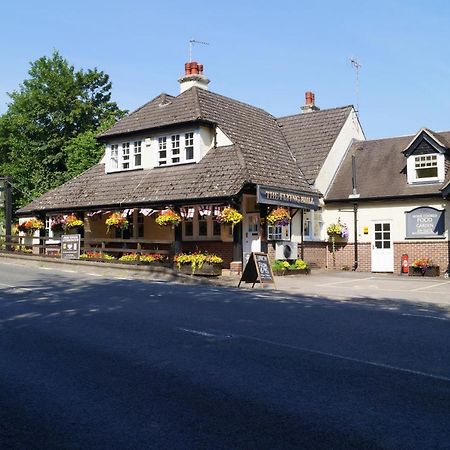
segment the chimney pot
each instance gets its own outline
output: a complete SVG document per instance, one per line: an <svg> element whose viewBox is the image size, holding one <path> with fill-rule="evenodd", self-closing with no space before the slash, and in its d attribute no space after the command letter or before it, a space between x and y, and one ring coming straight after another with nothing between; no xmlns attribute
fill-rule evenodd
<svg viewBox="0 0 450 450"><path fill-rule="evenodd" d="M305 113L316 111L317 111L321 108L318 108L315 104L315 94L311 91L306 91L305 94L305 105L301 107L301 110Z"/></svg>
<svg viewBox="0 0 450 450"><path fill-rule="evenodd" d="M199 74L201 74L202 76L203 72L203 64L198 64L198 66Z"/></svg>
<svg viewBox="0 0 450 450"><path fill-rule="evenodd" d="M314 93L310 91L306 91L308 92L305 92L305 104L308 106L314 105Z"/></svg>
<svg viewBox="0 0 450 450"><path fill-rule="evenodd" d="M197 74L198 74L198 63L196 62L191 62L191 73L192 75Z"/></svg>
<svg viewBox="0 0 450 450"><path fill-rule="evenodd" d="M185 74L186 76L190 75L191 71L191 65L188 61L186 64L185 62Z"/></svg>

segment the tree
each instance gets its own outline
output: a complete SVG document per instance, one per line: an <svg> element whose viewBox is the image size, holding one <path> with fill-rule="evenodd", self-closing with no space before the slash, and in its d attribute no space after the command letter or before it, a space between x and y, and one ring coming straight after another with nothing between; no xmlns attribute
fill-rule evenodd
<svg viewBox="0 0 450 450"><path fill-rule="evenodd" d="M17 90L8 94L11 99L6 112L0 119L0 173L12 175L18 188L15 192L16 206L21 206L50 189L58 186L68 179L80 173L89 166L99 161L103 147L95 141L95 135L104 124L110 124L124 115L115 102L111 102L111 83L107 74L96 69L76 70L56 50L50 58L44 56L31 64L29 76Z"/></svg>

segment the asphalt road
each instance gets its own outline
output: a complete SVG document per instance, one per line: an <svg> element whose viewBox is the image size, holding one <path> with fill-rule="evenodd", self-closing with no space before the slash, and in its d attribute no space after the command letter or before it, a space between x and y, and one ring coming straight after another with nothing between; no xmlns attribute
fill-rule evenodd
<svg viewBox="0 0 450 450"><path fill-rule="evenodd" d="M421 304L391 298L338 300L324 296L300 295L269 291L108 278L92 274L33 268L0 262L0 449L265 449L378 448L407 449L450 448L450 309L444 305Z"/></svg>

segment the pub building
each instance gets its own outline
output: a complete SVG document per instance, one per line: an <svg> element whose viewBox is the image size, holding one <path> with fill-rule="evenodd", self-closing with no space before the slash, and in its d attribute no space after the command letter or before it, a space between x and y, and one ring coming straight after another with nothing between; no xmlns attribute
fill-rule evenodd
<svg viewBox="0 0 450 450"><path fill-rule="evenodd" d="M359 150L372 142L366 140L353 106L320 110L316 105L314 93L306 92L305 103L297 114L278 118L261 109L208 90L209 79L203 74L203 65L191 61L185 64L185 74L179 79L180 93L176 96L163 93L134 111L97 137L105 146L105 154L99 163L61 186L46 193L18 211L20 222L34 216L46 221L46 236L53 236L51 224L59 215L74 213L84 220L84 241L112 238L104 220L117 211L131 223L128 229L114 232L113 238L122 238L124 248L128 239L142 240L142 248L150 251L165 250L172 253L200 251L218 254L224 259L224 266L239 270L252 252L267 252L272 259L303 259L317 267L327 267L349 265L358 270L372 270L370 244L374 238L378 246L378 226L371 223L385 211L385 202L399 202L401 210L406 204L402 193L386 191L397 186L385 181L385 192L377 203L377 181L386 178L382 173L395 169L388 151L384 153L385 160L369 173L369 162L359 156L370 153ZM443 195L448 195L448 148L441 139L431 162L439 161L438 181L429 186L430 177L424 177L407 188L410 209L428 207L448 211ZM333 259L327 229L332 222L345 222L350 230L350 237L336 244ZM180 215L181 223L174 227L157 225L158 213L169 209ZM230 206L242 214L243 220L234 226L219 221L222 210ZM290 212L291 220L273 224L267 221L268 214L282 206ZM358 179L356 197L347 164L355 154ZM446 242L448 263L448 217L444 219L444 230L438 237L440 243ZM427 158L410 162L406 153L401 153L416 171L415 164L427 164ZM417 145L405 145L400 149L419 155ZM395 206L395 217L389 218L392 227L400 229L395 222L401 218ZM356 234L351 227L356 217L357 223ZM359 266L354 262L359 247ZM384 267L389 271L397 271L395 266ZM348 212L356 209L358 213L354 216ZM447 184L447 191L438 190ZM444 176L441 166L444 160Z"/></svg>

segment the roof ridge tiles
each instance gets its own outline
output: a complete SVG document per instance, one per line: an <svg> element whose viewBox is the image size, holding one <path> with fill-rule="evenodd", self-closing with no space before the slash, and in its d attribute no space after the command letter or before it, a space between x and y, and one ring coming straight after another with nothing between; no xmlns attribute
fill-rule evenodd
<svg viewBox="0 0 450 450"><path fill-rule="evenodd" d="M350 104L345 106L330 108L317 110L312 113L306 113L306 114L301 112L299 113L282 116L276 117L277 120L285 119L289 118L298 117L311 117L315 116L328 112L340 110L344 110L350 108L354 108L354 106Z"/></svg>

